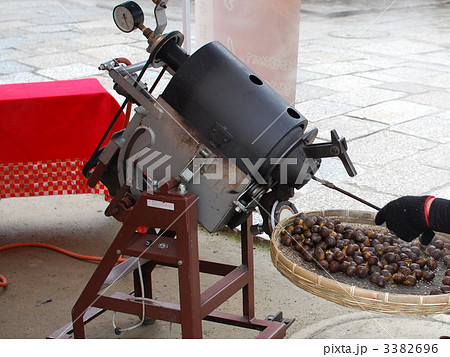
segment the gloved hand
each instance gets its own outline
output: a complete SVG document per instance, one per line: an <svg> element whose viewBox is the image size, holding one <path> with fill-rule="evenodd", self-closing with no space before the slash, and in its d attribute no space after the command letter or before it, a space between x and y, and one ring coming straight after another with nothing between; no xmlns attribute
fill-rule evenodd
<svg viewBox="0 0 450 357"><path fill-rule="evenodd" d="M406 241L411 241L422 234L421 240L422 244L429 244L434 236L434 233L427 225L425 206L427 200L430 196L405 196L390 202L379 211L375 219L375 223L379 225L385 222L387 227L391 230L395 232L398 237Z"/></svg>

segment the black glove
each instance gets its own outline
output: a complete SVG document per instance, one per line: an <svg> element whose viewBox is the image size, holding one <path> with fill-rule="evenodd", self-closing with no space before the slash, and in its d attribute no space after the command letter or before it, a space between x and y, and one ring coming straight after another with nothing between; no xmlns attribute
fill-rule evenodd
<svg viewBox="0 0 450 357"><path fill-rule="evenodd" d="M422 234L421 240L422 244L429 244L434 236L434 232L429 228L428 228L425 216L425 203L430 196L405 196L390 202L380 210L376 216L375 221L376 225L380 225L385 222L387 227L391 230L395 232L398 237L406 241L411 241Z"/></svg>

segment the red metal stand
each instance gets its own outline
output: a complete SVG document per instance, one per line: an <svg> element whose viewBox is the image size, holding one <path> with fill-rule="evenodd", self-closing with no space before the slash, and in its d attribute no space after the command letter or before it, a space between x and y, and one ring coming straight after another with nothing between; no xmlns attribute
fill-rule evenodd
<svg viewBox="0 0 450 357"><path fill-rule="evenodd" d="M156 302L145 301L145 317L157 320L163 320L181 324L182 338L202 338L202 319L261 331L257 338L284 338L287 326L284 322L255 319L254 299L253 241L248 221L242 225L241 236L242 264L238 266L200 260L198 253L198 244L196 206L196 196L190 192L180 193L176 188L178 183L173 179L163 185L158 191L151 194L145 193L134 203L130 197L124 196L120 202L112 203L114 215L123 225L72 310L72 323L51 334L50 338L70 337L72 331L75 338L85 338L84 324L106 310L110 310L142 316L142 301L133 300L133 297L141 297L152 298L151 274L156 265L169 266L178 269L180 304L160 301ZM105 296L99 293L107 279L111 279L118 257L122 254L137 258L143 261L142 272L144 283L143 295L137 270L134 271L134 295L117 293L112 296ZM242 289L243 295L243 314L237 315L214 310ZM223 277L202 293L200 286L200 272ZM139 226L153 227L145 234L135 232ZM160 228L159 235L155 230Z"/></svg>

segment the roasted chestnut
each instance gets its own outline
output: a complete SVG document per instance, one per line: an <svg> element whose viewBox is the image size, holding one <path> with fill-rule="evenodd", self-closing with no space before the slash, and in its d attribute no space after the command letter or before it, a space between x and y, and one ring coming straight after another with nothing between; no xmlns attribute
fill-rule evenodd
<svg viewBox="0 0 450 357"><path fill-rule="evenodd" d="M419 265L421 269L422 268L427 264L427 259L425 258L421 258L417 259L415 263Z"/></svg>
<svg viewBox="0 0 450 357"><path fill-rule="evenodd" d="M340 271L340 263L334 260L330 262L329 261L329 266L330 272L335 273L339 271Z"/></svg>
<svg viewBox="0 0 450 357"><path fill-rule="evenodd" d="M427 281L430 281L434 279L435 277L435 273L431 271L426 271L424 272L423 273L422 278Z"/></svg>
<svg viewBox="0 0 450 357"><path fill-rule="evenodd" d="M413 246L412 245L411 250L415 255L416 253L416 256L419 256L421 251L419 247L415 246Z"/></svg>
<svg viewBox="0 0 450 357"><path fill-rule="evenodd" d="M318 261L325 260L325 253L322 248L316 247L313 254L314 258L318 260Z"/></svg>
<svg viewBox="0 0 450 357"><path fill-rule="evenodd" d="M371 280L369 281L373 283L376 284L379 277L381 277L381 274L378 272L374 272L376 273L371 274L369 279Z"/></svg>
<svg viewBox="0 0 450 357"><path fill-rule="evenodd" d="M446 267L450 267L450 255L446 255L445 257L444 255L443 261L446 266Z"/></svg>
<svg viewBox="0 0 450 357"><path fill-rule="evenodd" d="M386 252L385 258L388 263L392 263L396 262L396 254L392 252L388 252L387 254Z"/></svg>
<svg viewBox="0 0 450 357"><path fill-rule="evenodd" d="M346 251L347 255L352 256L353 256L356 251L360 249L359 248L358 245L354 244L349 244Z"/></svg>
<svg viewBox="0 0 450 357"><path fill-rule="evenodd" d="M306 249L301 252L302 256L305 261L310 262L314 261L313 253L310 249Z"/></svg>
<svg viewBox="0 0 450 357"><path fill-rule="evenodd" d="M315 246L318 247L324 250L325 251L328 246L327 245L324 241L321 241Z"/></svg>
<svg viewBox="0 0 450 357"><path fill-rule="evenodd" d="M319 264L323 269L328 270L329 268L329 264L327 260L321 260L318 262Z"/></svg>
<svg viewBox="0 0 450 357"><path fill-rule="evenodd" d="M322 226L320 229L320 236L321 234L322 238L324 238L328 237L330 234L330 229L326 226Z"/></svg>
<svg viewBox="0 0 450 357"><path fill-rule="evenodd" d="M377 286L381 287L385 287L385 286L387 282L387 278L382 275L380 276L376 279L376 282L375 282Z"/></svg>
<svg viewBox="0 0 450 357"><path fill-rule="evenodd" d="M344 231L344 225L340 223L336 223L338 224L335 224L334 230L338 233L341 233L341 235Z"/></svg>
<svg viewBox="0 0 450 357"><path fill-rule="evenodd" d="M361 256L354 255L353 258L353 259L357 265L363 264L365 261L363 257Z"/></svg>
<svg viewBox="0 0 450 357"><path fill-rule="evenodd" d="M293 242L293 241L292 237L288 235L285 235L280 238L281 243L286 246L291 246Z"/></svg>
<svg viewBox="0 0 450 357"><path fill-rule="evenodd" d="M433 289L430 291L430 295L439 295L443 293L440 289Z"/></svg>
<svg viewBox="0 0 450 357"><path fill-rule="evenodd" d="M335 260L339 262L339 263L343 262L346 256L345 255L342 251L338 250L334 255L335 256Z"/></svg>
<svg viewBox="0 0 450 357"><path fill-rule="evenodd" d="M301 234L303 231L303 227L301 225L298 225L294 226L294 233L297 234Z"/></svg>
<svg viewBox="0 0 450 357"><path fill-rule="evenodd" d="M356 267L351 265L351 266L348 267L345 272L347 276L353 277L354 276L355 276L357 268Z"/></svg>
<svg viewBox="0 0 450 357"><path fill-rule="evenodd" d="M378 257L374 255L370 255L367 260L366 260L369 265L377 265L377 264L379 261Z"/></svg>
<svg viewBox="0 0 450 357"><path fill-rule="evenodd" d="M442 284L450 286L450 276L447 276L442 279Z"/></svg>
<svg viewBox="0 0 450 357"><path fill-rule="evenodd" d="M406 276L406 277L403 283L403 284L409 286L415 286L417 282L417 280L413 275L410 275Z"/></svg>
<svg viewBox="0 0 450 357"><path fill-rule="evenodd" d="M435 258L431 257L430 257L427 262L428 267L432 270L435 270L437 267L437 262Z"/></svg>
<svg viewBox="0 0 450 357"><path fill-rule="evenodd" d="M361 264L356 267L356 274L361 278L366 278L368 275L368 267L367 265Z"/></svg>
<svg viewBox="0 0 450 357"><path fill-rule="evenodd" d="M311 239L315 244L319 243L322 239L321 235L318 233L313 233L311 237Z"/></svg>
<svg viewBox="0 0 450 357"><path fill-rule="evenodd" d="M423 274L422 270L418 269L417 270L413 270L412 274L416 277L417 281L420 281L422 279L423 275Z"/></svg>
<svg viewBox="0 0 450 357"><path fill-rule="evenodd" d="M335 247L336 245L336 238L332 236L329 236L325 238L324 241L327 245L327 246L331 248L331 247Z"/></svg>
<svg viewBox="0 0 450 357"><path fill-rule="evenodd" d="M381 271L381 268L376 265L371 265L369 268L369 274L378 273L382 272Z"/></svg>
<svg viewBox="0 0 450 357"><path fill-rule="evenodd" d="M440 249L436 248L430 255L435 259L438 260L443 257L442 251Z"/></svg>
<svg viewBox="0 0 450 357"><path fill-rule="evenodd" d="M303 224L304 222L304 229L309 229L314 225L314 221L311 217L307 217L304 221Z"/></svg>
<svg viewBox="0 0 450 357"><path fill-rule="evenodd" d="M390 273L387 269L384 269L380 271L381 275L385 277L387 281L388 280L391 278L391 274Z"/></svg>
<svg viewBox="0 0 450 357"><path fill-rule="evenodd" d="M443 249L444 247L444 242L442 240L438 239L437 239L433 241L433 245L438 249Z"/></svg>
<svg viewBox="0 0 450 357"><path fill-rule="evenodd" d="M325 252L325 258L329 263L334 260L334 256L333 252L332 252L328 250L326 251Z"/></svg>
<svg viewBox="0 0 450 357"><path fill-rule="evenodd" d="M400 273L394 273L392 277L393 281L397 284L401 284L405 281L406 277L404 274Z"/></svg>
<svg viewBox="0 0 450 357"><path fill-rule="evenodd" d="M342 261L344 262L340 263L340 270L344 272L348 269L348 267L352 266L351 265L349 261Z"/></svg>

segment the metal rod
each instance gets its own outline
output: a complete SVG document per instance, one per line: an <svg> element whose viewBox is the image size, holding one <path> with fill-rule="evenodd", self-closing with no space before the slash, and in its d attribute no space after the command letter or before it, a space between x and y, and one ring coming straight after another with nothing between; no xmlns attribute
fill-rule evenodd
<svg viewBox="0 0 450 357"><path fill-rule="evenodd" d="M316 181L327 187L338 191L372 208L378 211L381 209L381 208L351 193L336 186L332 183L328 181L321 179L317 178L317 177L313 175L310 177Z"/></svg>
<svg viewBox="0 0 450 357"><path fill-rule="evenodd" d="M122 75L125 76L125 75L129 75L142 70L146 65L146 61L142 61L125 67L116 67L116 71Z"/></svg>

